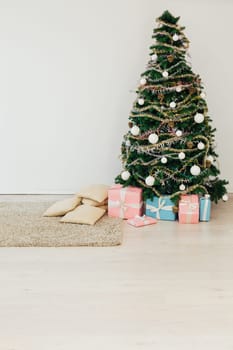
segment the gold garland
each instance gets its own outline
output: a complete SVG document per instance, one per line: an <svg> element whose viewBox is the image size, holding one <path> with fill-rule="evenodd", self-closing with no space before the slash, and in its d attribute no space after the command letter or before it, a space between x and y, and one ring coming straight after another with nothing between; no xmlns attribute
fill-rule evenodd
<svg viewBox="0 0 233 350"><path fill-rule="evenodd" d="M136 159L130 163L126 163L130 166L133 165L137 165L139 164L145 166L151 165L155 165L161 160L157 159L154 159L150 161L146 162L145 162L140 158L138 159Z"/></svg>
<svg viewBox="0 0 233 350"><path fill-rule="evenodd" d="M152 84L156 83L165 82L163 81L168 81L170 78L170 80L174 79L172 80L178 79L191 78L189 77L195 78L195 74L192 74L188 73L186 74L182 74L177 76L171 75L170 75L166 78L162 78L162 77L158 79L154 80L151 79Z"/></svg>
<svg viewBox="0 0 233 350"><path fill-rule="evenodd" d="M182 27L178 25L174 24L168 23L158 18L157 17L156 22L157 22L166 26L176 29L180 31L182 31Z"/></svg>
<svg viewBox="0 0 233 350"><path fill-rule="evenodd" d="M179 196L183 194L187 194L190 193L198 188L202 189L207 195L208 193L208 192L206 188L202 185L194 185L189 187L185 190L183 191L178 191L170 195L170 197L171 199L177 196ZM154 192L156 196L160 197L161 195L161 193L153 187L146 185L144 182L137 178L138 183L140 183L142 187L145 187L150 189Z"/></svg>
<svg viewBox="0 0 233 350"><path fill-rule="evenodd" d="M181 52L186 52L189 45L189 44L190 43L186 42L187 43L187 47L186 48L178 47L168 44L164 43L161 43L161 45L157 44L157 46L162 46L170 48L174 50L174 51ZM154 48L152 48L153 53L154 52Z"/></svg>
<svg viewBox="0 0 233 350"><path fill-rule="evenodd" d="M157 68L155 67L159 65L156 62L156 66L152 65L149 65L148 69L147 67L147 71L159 71L161 74L164 70L159 67L160 68ZM176 63L177 64L170 66L172 67L167 68L166 71L171 71L177 67L182 64L186 65L186 64L185 60L182 60ZM177 70L176 71L177 73Z"/></svg>
<svg viewBox="0 0 233 350"><path fill-rule="evenodd" d="M177 103L177 107L173 108L172 111L178 111L181 106L182 109L182 106L188 102L195 102L193 101L197 100L201 100L202 99L199 95L192 97L192 95L190 94L182 101ZM165 107L169 109L170 107L167 103L166 106L168 107ZM189 106L186 107L189 107L190 105L191 103L189 105Z"/></svg>
<svg viewBox="0 0 233 350"><path fill-rule="evenodd" d="M135 115L131 113L129 116L130 118L141 117L145 117L151 119L157 120L158 121L162 121L160 122L164 121L164 119L150 114L142 114L144 113L137 115ZM169 120L171 119L167 120L167 123Z"/></svg>
<svg viewBox="0 0 233 350"><path fill-rule="evenodd" d="M167 143L173 143L181 139L179 138L181 137L175 136L168 139L164 140L156 144L146 145L142 145L137 147L139 148L146 149L161 148L162 146L163 145ZM133 138L139 139L138 138L134 136ZM163 149L164 151L164 148Z"/></svg>
<svg viewBox="0 0 233 350"><path fill-rule="evenodd" d="M170 41L175 41L173 40L173 36L168 32L164 30L160 30L155 32L154 32L152 36L152 38L156 38L156 35L163 35L167 36L172 40ZM184 33L182 33L184 32L180 30L178 34L180 35L178 36L182 36L185 40L185 41L187 40L188 42L188 40Z"/></svg>
<svg viewBox="0 0 233 350"><path fill-rule="evenodd" d="M159 193L156 189L145 184L144 182L137 178L137 180L142 186L143 187L149 188L150 189L154 192L156 196L160 197L161 196L160 191Z"/></svg>
<svg viewBox="0 0 233 350"><path fill-rule="evenodd" d="M168 32L164 30L160 30L155 32L154 32L152 36L152 38L156 38L156 35L165 35L169 37L170 39L170 40L174 41L173 38L173 36ZM183 39L179 39L182 41L189 44L190 42L184 33L180 28L176 34L180 34L178 35L183 37L181 38Z"/></svg>
<svg viewBox="0 0 233 350"><path fill-rule="evenodd" d="M186 121L194 117L192 116L194 115L182 118L175 118L179 115L177 113L174 118L171 117L171 115L169 119L168 118L169 116L164 113L161 110L161 113L166 115L167 117L167 119L159 118L161 117L154 116L150 114L141 114L135 115L131 113L129 116L129 118L141 117L144 118L144 117L147 118L163 122L165 123L163 124L167 123L172 122L170 121L177 122L181 122ZM180 115L178 116L181 116L187 114L185 113Z"/></svg>
<svg viewBox="0 0 233 350"><path fill-rule="evenodd" d="M203 189L206 194L208 194L208 192L206 188L202 185L194 185L189 187L184 191L178 191L171 195L170 194L170 198L175 198L173 197L178 196L180 195L189 193L193 191L198 188Z"/></svg>
<svg viewBox="0 0 233 350"><path fill-rule="evenodd" d="M178 174L184 171L189 164L193 162L194 159L199 157L200 156L200 152L199 154L188 160L182 168L174 172L174 174ZM199 162L198 164L200 165Z"/></svg>
<svg viewBox="0 0 233 350"><path fill-rule="evenodd" d="M206 158L209 150L210 144L209 139L206 137L202 135L198 135L193 138L194 139L201 139L205 141L206 143L205 152L205 156L203 160L203 167L206 168L206 160L207 160Z"/></svg>
<svg viewBox="0 0 233 350"><path fill-rule="evenodd" d="M169 179L174 179L172 180L178 183L187 183L191 181L192 180L179 178L174 177L174 175L171 171L170 175L168 171L167 173L167 170L164 170L165 174L167 175Z"/></svg>
<svg viewBox="0 0 233 350"><path fill-rule="evenodd" d="M163 85L144 85L140 85L138 88L139 91L143 91L148 89L152 90L157 93L162 93L171 91L176 90L177 87L181 87L184 91L185 88L194 87L198 88L200 87L192 83L188 84L178 84L163 88Z"/></svg>
<svg viewBox="0 0 233 350"><path fill-rule="evenodd" d="M194 159L200 156L200 152L199 154L193 157L187 161L181 169L177 170L174 172L172 172L172 174L173 176L177 174L181 173L186 169L189 164L193 162ZM160 166L161 169L163 166ZM167 167L166 170L167 171L168 171Z"/></svg>
<svg viewBox="0 0 233 350"><path fill-rule="evenodd" d="M151 115L153 114L140 113L151 109L155 109L158 112L163 115L168 119L174 121L183 121L188 120L193 117L193 115L189 116L187 116L186 118L187 112L182 114L180 113L173 113L172 117L169 112L168 113L160 108L159 108L157 104L153 103L147 106L141 108L137 108L136 105L136 101L133 107L134 112L140 114L136 114L130 113L129 118L140 117L148 117L148 118L157 120L162 122L165 119L155 116ZM178 112L180 108L184 108L182 106L189 100L192 95L188 95L182 102L178 103L180 105L177 107L172 110ZM199 100L203 99L199 96L195 96L190 100L190 104L186 107L188 108L192 105L191 101ZM205 115L208 111L207 107L202 107L204 109L204 113ZM182 119L180 117L184 115L186 117ZM179 117L179 118L178 120L177 117ZM169 107L166 108L169 109ZM171 110L168 111L171 112Z"/></svg>
<svg viewBox="0 0 233 350"><path fill-rule="evenodd" d="M149 148L149 151L152 148L157 149L161 149L164 151L172 152L177 153L184 152L191 153L196 151L196 149L195 148L189 149L191 148L184 148L180 149L169 147L164 147L162 148L159 142L159 144L149 145L143 145L137 146L137 149L146 150ZM131 136L129 137L134 139L137 137L133 136ZM166 141L165 139L164 141Z"/></svg>

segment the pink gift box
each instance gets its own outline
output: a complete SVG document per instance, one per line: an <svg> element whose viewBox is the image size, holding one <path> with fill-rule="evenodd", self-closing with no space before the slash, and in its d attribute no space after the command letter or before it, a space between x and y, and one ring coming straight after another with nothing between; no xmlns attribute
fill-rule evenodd
<svg viewBox="0 0 233 350"><path fill-rule="evenodd" d="M194 224L199 222L199 200L198 195L182 195L180 200L179 203L179 223L185 224L186 223Z"/></svg>
<svg viewBox="0 0 233 350"><path fill-rule="evenodd" d="M108 216L113 217L118 217L126 219L134 218L137 215L142 215L143 204L142 197L142 189L135 187L124 187L121 185L114 185L109 189L108 194Z"/></svg>
<svg viewBox="0 0 233 350"><path fill-rule="evenodd" d="M148 225L155 224L157 223L157 220L151 217L145 216L146 215L140 216L138 216L138 215L131 219L126 220L128 221L126 222L131 225L136 227L140 227Z"/></svg>

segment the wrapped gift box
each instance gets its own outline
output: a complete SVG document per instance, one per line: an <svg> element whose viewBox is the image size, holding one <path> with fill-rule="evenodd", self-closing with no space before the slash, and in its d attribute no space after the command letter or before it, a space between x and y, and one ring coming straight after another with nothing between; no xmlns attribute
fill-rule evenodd
<svg viewBox="0 0 233 350"><path fill-rule="evenodd" d="M199 219L201 221L209 221L210 219L211 209L211 205L210 194L209 196L208 194L203 197L200 197L200 202Z"/></svg>
<svg viewBox="0 0 233 350"><path fill-rule="evenodd" d="M153 200L147 199L146 202L146 215L157 219L173 221L176 220L177 215L173 211L174 204L172 200L171 200L169 196L163 196L159 197L155 196Z"/></svg>
<svg viewBox="0 0 233 350"><path fill-rule="evenodd" d="M129 219L128 218L127 223L136 227L140 227L148 225L155 224L157 223L157 220L151 217L145 216L146 215L140 216L138 216L138 215L131 219Z"/></svg>
<svg viewBox="0 0 233 350"><path fill-rule="evenodd" d="M137 215L141 216L143 208L142 193L142 189L135 187L124 187L121 185L114 185L109 189L108 194L108 215L111 217L118 217L126 219L134 218Z"/></svg>
<svg viewBox="0 0 233 350"><path fill-rule="evenodd" d="M180 200L179 203L179 222L183 224L188 223L194 224L199 222L199 200L198 195L182 195Z"/></svg>

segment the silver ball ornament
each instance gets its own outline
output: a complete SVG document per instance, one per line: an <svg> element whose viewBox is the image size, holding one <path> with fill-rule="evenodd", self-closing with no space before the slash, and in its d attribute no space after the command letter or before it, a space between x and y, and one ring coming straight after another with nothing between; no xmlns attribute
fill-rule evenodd
<svg viewBox="0 0 233 350"><path fill-rule="evenodd" d="M163 75L164 78L168 78L169 74L167 71L163 71L162 75Z"/></svg>

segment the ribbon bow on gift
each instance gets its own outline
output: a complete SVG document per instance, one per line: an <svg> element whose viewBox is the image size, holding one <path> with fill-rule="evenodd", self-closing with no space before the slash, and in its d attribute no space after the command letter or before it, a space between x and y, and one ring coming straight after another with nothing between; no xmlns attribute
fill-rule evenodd
<svg viewBox="0 0 233 350"><path fill-rule="evenodd" d="M160 219L160 210L172 211L173 206L171 205L164 205L166 204L166 200L161 197L159 197L158 200L158 207L154 207L153 205L147 204L146 205L147 209L149 209L152 213L156 213L156 218L159 219Z"/></svg>
<svg viewBox="0 0 233 350"><path fill-rule="evenodd" d="M142 204L142 202L137 204L131 203L125 203L125 198L127 190L127 188L123 188L121 189L120 190L120 200L112 201L114 200L109 200L108 205L109 207L116 208L120 208L120 212L119 216L120 218L124 218L125 216L125 212L127 209L128 208L141 208Z"/></svg>
<svg viewBox="0 0 233 350"><path fill-rule="evenodd" d="M190 202L190 199L189 198L185 199L187 198L183 199L183 197L181 201L180 200L180 205L182 205L183 204L187 206L188 210L191 210L192 211L197 209L198 207L198 203Z"/></svg>
<svg viewBox="0 0 233 350"><path fill-rule="evenodd" d="M150 224L150 222L146 216L144 215L142 216L136 215L134 219L134 222L138 221L136 220L142 221L144 225L146 225Z"/></svg>

